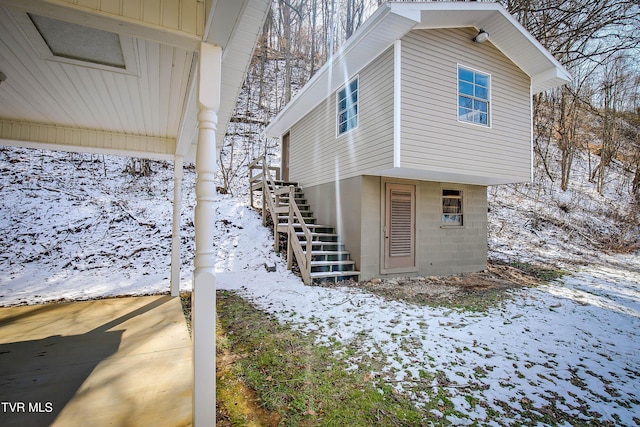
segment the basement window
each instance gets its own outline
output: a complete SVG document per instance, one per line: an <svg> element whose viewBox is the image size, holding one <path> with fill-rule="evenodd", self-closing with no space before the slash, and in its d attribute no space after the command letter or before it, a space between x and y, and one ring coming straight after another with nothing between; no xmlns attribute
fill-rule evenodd
<svg viewBox="0 0 640 427"><path fill-rule="evenodd" d="M463 205L462 190L442 189L442 226L463 226Z"/></svg>

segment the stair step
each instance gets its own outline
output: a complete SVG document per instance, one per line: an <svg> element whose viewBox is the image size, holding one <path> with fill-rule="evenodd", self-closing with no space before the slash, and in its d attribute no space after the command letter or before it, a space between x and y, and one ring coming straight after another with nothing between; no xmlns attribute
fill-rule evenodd
<svg viewBox="0 0 640 427"><path fill-rule="evenodd" d="M334 228L330 226L313 224L309 224L305 223L306 227L311 231L312 237L315 235L328 235L326 236L334 235ZM288 232L288 222L283 222L278 224L278 232ZM298 223L294 223L294 227L296 230L296 234L300 237L304 237L304 233L302 231L302 226Z"/></svg>
<svg viewBox="0 0 640 427"><path fill-rule="evenodd" d="M298 204L298 208L303 215L312 215L313 213L310 208L310 205L306 204L307 205L302 205ZM278 217L284 218L288 217L288 213L281 213ZM287 204L280 204L280 207L283 207L287 208L290 206Z"/></svg>
<svg viewBox="0 0 640 427"><path fill-rule="evenodd" d="M313 222L314 224L317 219L315 217L309 216L304 216L305 212L301 212L305 221L305 224L309 225L310 223L312 224ZM279 216L278 219L279 222L288 222L289 217L287 216ZM312 213L310 212L309 212L310 214Z"/></svg>
<svg viewBox="0 0 640 427"><path fill-rule="evenodd" d="M311 213L310 206L309 204L303 204L297 203L298 208L301 212L302 213ZM287 203L283 203L281 200L281 204L280 202L279 207L284 207L288 208L289 204Z"/></svg>
<svg viewBox="0 0 640 427"><path fill-rule="evenodd" d="M293 185L294 187L299 188L299 184L296 182L287 181L281 180L274 180L274 182L276 185L277 186L289 186Z"/></svg>
<svg viewBox="0 0 640 427"><path fill-rule="evenodd" d="M309 224L305 223L306 227L312 230L319 229L319 228L332 230L332 233L334 230L335 232L334 227L328 225L318 224ZM297 228L301 228L303 226L299 223L293 223L293 226Z"/></svg>
<svg viewBox="0 0 640 427"><path fill-rule="evenodd" d="M334 246L343 248L341 249L334 249L331 251L340 251L344 249L344 243L339 242L335 241L328 241L312 240L312 252L313 250L313 246ZM299 242L303 248L307 246L307 244L306 240L303 240Z"/></svg>
<svg viewBox="0 0 640 427"><path fill-rule="evenodd" d="M347 277L359 277L360 273L359 271L334 271L332 272L311 272L310 275L312 279L332 278Z"/></svg>
<svg viewBox="0 0 640 427"><path fill-rule="evenodd" d="M335 233L335 227L316 223L317 219L314 215L301 187L295 182L280 180L276 180L267 184L272 200L276 199L275 192L282 193L277 196L278 202L276 231L285 234L288 230L289 215L282 212L288 208L291 193L285 189L293 186L293 198L303 218L295 218L294 228L303 252L311 251L310 274L312 281L337 281L347 279L359 280L360 272L355 270L355 262L350 259L350 253L345 250L344 243L339 242L339 235ZM302 230L303 225L298 220L304 221L304 225L311 233L311 241L307 242L306 237ZM250 181L252 190L263 190L260 183L254 184Z"/></svg>
<svg viewBox="0 0 640 427"><path fill-rule="evenodd" d="M310 217L305 217L305 225L307 225L307 227L311 226L316 225L316 218ZM279 220L278 224L281 225L286 225L288 224L288 220L284 219L280 220Z"/></svg>
<svg viewBox="0 0 640 427"><path fill-rule="evenodd" d="M338 261L311 261L311 267L324 267L329 266L331 267L336 266L353 265L355 261L347 260L342 260Z"/></svg>
<svg viewBox="0 0 640 427"><path fill-rule="evenodd" d="M307 204L307 199L305 199L301 197L300 198L296 197L296 205L298 205L298 207L303 206L309 206L308 202ZM283 205L289 206L289 199L290 198L281 196L280 199L280 204Z"/></svg>
<svg viewBox="0 0 640 427"><path fill-rule="evenodd" d="M294 199L297 205L309 205L307 201L304 197L304 195L300 195L302 196L296 196L295 199ZM281 205L289 205L289 198L282 195L278 197L280 206ZM275 196L271 198L273 198L274 202L275 200Z"/></svg>
<svg viewBox="0 0 640 427"><path fill-rule="evenodd" d="M340 237L334 233L325 233L311 232L311 236L312 242L334 243L338 243L337 240ZM302 232L295 232L299 239L306 237L304 236L306 235ZM327 239L336 239L334 240L325 240Z"/></svg>
<svg viewBox="0 0 640 427"><path fill-rule="evenodd" d="M312 250L312 256L343 256L351 254L347 251L327 251L317 250L319 251Z"/></svg>

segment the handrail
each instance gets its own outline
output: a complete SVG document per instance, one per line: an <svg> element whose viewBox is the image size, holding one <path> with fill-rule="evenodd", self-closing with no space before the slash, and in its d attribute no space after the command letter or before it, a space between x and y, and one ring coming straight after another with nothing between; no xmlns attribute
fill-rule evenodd
<svg viewBox="0 0 640 427"><path fill-rule="evenodd" d="M275 182L272 177L270 171L275 170L277 180L280 174L280 167L266 167L266 157L262 155L249 164L249 179L251 204L253 208L253 192L258 189L262 189L262 211L263 225L266 225L267 209L271 215L274 226L274 250L279 251L278 213L288 213L287 235L287 268L291 271L294 255L297 261L304 283L310 286L311 280L312 235L295 200L295 186L291 185L287 187L276 188ZM295 230L296 226L301 227L307 243L307 247L305 252ZM288 194L288 206L280 205L280 196ZM262 171L254 176L253 171L257 169Z"/></svg>
<svg viewBox="0 0 640 427"><path fill-rule="evenodd" d="M311 274L312 235L306 224L297 204L295 201L295 186L289 186L289 206L288 229L288 269L291 269L294 254L296 258L305 284L310 286L311 282ZM307 248L306 253L303 249L295 229L296 224L301 227L307 243Z"/></svg>
<svg viewBox="0 0 640 427"><path fill-rule="evenodd" d="M259 190L263 190L264 188L263 184L264 178L270 171L274 171L276 176L276 180L280 179L280 167L270 166L266 167L266 155L261 155L251 162L248 167L250 198L250 203L251 207L255 208L254 201L254 191ZM261 172L253 176L253 171L257 169ZM257 186L251 185L258 182Z"/></svg>
<svg viewBox="0 0 640 427"><path fill-rule="evenodd" d="M268 205L272 218L274 226L276 237L276 244L277 245L277 229L278 221L277 217L276 208L274 205L274 200L270 197L266 197L266 195L269 191L269 188L276 189L274 180L271 177L266 166L266 161L262 161L262 171L263 192L262 190L263 198L263 202L266 201ZM266 225L265 207L263 203L263 224ZM279 247L276 246L275 249L277 251Z"/></svg>

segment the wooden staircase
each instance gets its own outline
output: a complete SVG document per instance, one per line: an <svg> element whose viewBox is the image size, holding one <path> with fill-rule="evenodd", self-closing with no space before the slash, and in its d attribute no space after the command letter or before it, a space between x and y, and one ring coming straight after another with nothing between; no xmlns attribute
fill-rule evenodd
<svg viewBox="0 0 640 427"><path fill-rule="evenodd" d="M251 203L254 207L254 192L261 192L262 198L263 225L267 224L267 215L271 215L274 226L274 250L279 250L281 232L287 236L287 255L288 269L292 268L294 256L299 267L304 282L308 285L314 282L352 280L358 280L359 272L355 270L355 263L350 259L350 255L332 226L318 224L301 188L295 182L286 182L279 179L279 168L267 167L263 155L252 163L249 168L251 196ZM253 173L256 169L262 171L254 176ZM275 180L271 175L275 172Z"/></svg>

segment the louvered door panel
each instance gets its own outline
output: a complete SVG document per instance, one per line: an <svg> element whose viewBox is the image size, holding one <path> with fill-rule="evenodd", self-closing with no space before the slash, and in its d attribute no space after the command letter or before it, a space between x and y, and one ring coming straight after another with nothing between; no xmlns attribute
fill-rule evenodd
<svg viewBox="0 0 640 427"><path fill-rule="evenodd" d="M385 268L405 268L415 266L415 186L398 184L387 184L386 193L386 216L385 239Z"/></svg>
<svg viewBox="0 0 640 427"><path fill-rule="evenodd" d="M407 256L411 255L412 249L411 245L412 243L412 197L411 193L396 191L391 191L390 206L391 211L390 220L390 231L389 235L390 243L390 256Z"/></svg>

